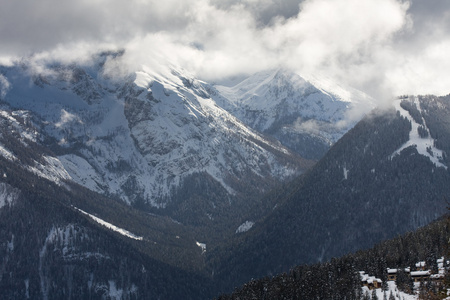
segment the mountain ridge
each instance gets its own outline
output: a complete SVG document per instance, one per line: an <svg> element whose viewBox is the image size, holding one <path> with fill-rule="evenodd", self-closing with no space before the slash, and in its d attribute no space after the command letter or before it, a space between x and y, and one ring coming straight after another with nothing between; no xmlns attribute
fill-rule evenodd
<svg viewBox="0 0 450 300"><path fill-rule="evenodd" d="M231 87L227 86L215 85L211 88L214 99L224 108L235 115L242 121L254 129L280 140L282 144L292 149L304 157L318 160L326 151L334 143L346 132L355 125L360 118L374 108L373 99L359 91L349 89L346 93L343 88L331 83L315 78L307 80L293 71L285 69L275 69L254 74ZM323 87L331 88L328 92Z"/></svg>
<svg viewBox="0 0 450 300"><path fill-rule="evenodd" d="M67 153L58 157L75 181L96 191L116 195L131 204L137 197L154 207L164 207L172 189L180 184L189 174L206 172L216 180L232 195L236 193L230 184L238 178L243 179L242 172L269 179L274 183L297 174L311 165L281 146L267 140L255 131L249 129L228 113L215 105L199 81L188 75L173 69L157 74L145 67L130 77L122 86L101 76L101 66L85 69L75 66L58 66L36 73L32 70L24 77L13 68L5 68L2 72L4 78L11 77L7 90L2 100L17 108L26 108L38 114L50 139L55 139L53 148L64 148ZM124 186L136 186L141 193L130 198ZM120 173L129 173L133 169L139 171L132 175L136 178L130 183ZM235 161L233 169L229 172L230 160ZM106 144L116 151L105 149ZM84 172L76 172L80 166ZM282 162L286 157L290 163ZM100 154L107 155L104 160ZM69 150L76 148L76 152Z"/></svg>

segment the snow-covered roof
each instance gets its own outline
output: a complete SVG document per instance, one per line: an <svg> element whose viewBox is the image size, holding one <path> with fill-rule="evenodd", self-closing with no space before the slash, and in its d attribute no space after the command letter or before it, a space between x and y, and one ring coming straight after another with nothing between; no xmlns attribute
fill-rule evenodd
<svg viewBox="0 0 450 300"><path fill-rule="evenodd" d="M398 271L398 269L392 269L388 268L387 270L388 274L396 274Z"/></svg>
<svg viewBox="0 0 450 300"><path fill-rule="evenodd" d="M361 277L361 281L363 282L367 282L369 284L373 284L375 282L382 283L382 280L378 278L377 278L374 276L370 276L361 272L360 273Z"/></svg>
<svg viewBox="0 0 450 300"><path fill-rule="evenodd" d="M418 276L426 276L431 274L432 273L428 270L426 271L417 271L411 272L411 276L413 277Z"/></svg>

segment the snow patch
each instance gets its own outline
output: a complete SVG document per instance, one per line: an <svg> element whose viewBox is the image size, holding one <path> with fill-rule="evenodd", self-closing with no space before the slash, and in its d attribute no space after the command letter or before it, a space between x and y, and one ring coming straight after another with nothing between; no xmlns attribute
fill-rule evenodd
<svg viewBox="0 0 450 300"><path fill-rule="evenodd" d="M116 282L112 280L110 280L108 281L109 285L109 297L111 297L111 300L121 300L123 295L123 289L118 289L116 286Z"/></svg>
<svg viewBox="0 0 450 300"><path fill-rule="evenodd" d="M95 169L84 159L78 156L71 154L62 156L58 157L60 161L63 165L66 170L73 181L93 191L98 192L103 192L99 184L103 180L97 173Z"/></svg>
<svg viewBox="0 0 450 300"><path fill-rule="evenodd" d="M206 245L205 243L201 243L197 241L196 244L196 245L202 249L202 254L206 252Z"/></svg>
<svg viewBox="0 0 450 300"><path fill-rule="evenodd" d="M11 241L7 241L7 249L10 253L11 252L14 250L14 235L12 235L12 237Z"/></svg>
<svg viewBox="0 0 450 300"><path fill-rule="evenodd" d="M18 198L20 193L19 191L8 184L0 182L0 209L3 207L7 206L11 206Z"/></svg>
<svg viewBox="0 0 450 300"><path fill-rule="evenodd" d="M442 167L447 169L447 166L440 162L443 156L443 151L436 148L434 145L435 140L431 136L429 133L429 129L426 126L425 120L422 119L425 128L428 132L428 137L424 138L420 137L418 131L419 125L412 117L407 110L406 110L400 106L402 99L397 99L399 100L394 101L394 105L397 111L399 111L400 115L408 119L411 123L412 128L409 134L409 140L391 155L391 159L397 155L399 155L402 150L411 146L415 146L419 154L428 157L432 163L438 167ZM416 108L420 110L420 104L416 97L415 99Z"/></svg>
<svg viewBox="0 0 450 300"><path fill-rule="evenodd" d="M124 236L137 240L143 240L143 237L139 236L136 235L126 230L116 226L99 218L84 211L78 208L74 207L75 209L88 216L95 221L111 230L112 230Z"/></svg>
<svg viewBox="0 0 450 300"><path fill-rule="evenodd" d="M348 179L348 175L349 171L346 167L343 168L344 180L347 180Z"/></svg>
<svg viewBox="0 0 450 300"><path fill-rule="evenodd" d="M70 180L72 179L68 172L65 169L63 165L60 160L54 157L46 156L42 156L46 164L42 164L38 162L35 162L35 166L28 166L28 169L37 175L44 178L49 180L59 185L60 185L62 180Z"/></svg>
<svg viewBox="0 0 450 300"><path fill-rule="evenodd" d="M17 159L17 158L12 152L7 149L2 145L0 143L0 155L11 161L16 161Z"/></svg>
<svg viewBox="0 0 450 300"><path fill-rule="evenodd" d="M24 281L25 287L25 295L26 299L29 299L30 298L29 293L29 279L25 279Z"/></svg>
<svg viewBox="0 0 450 300"><path fill-rule="evenodd" d="M246 232L252 228L255 223L251 221L247 221L245 222L238 227L235 233L238 234L236 233L241 233Z"/></svg>

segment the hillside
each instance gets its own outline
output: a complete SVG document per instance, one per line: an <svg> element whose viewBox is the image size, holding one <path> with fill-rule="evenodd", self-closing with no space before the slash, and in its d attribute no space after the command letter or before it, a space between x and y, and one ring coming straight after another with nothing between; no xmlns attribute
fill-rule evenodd
<svg viewBox="0 0 450 300"><path fill-rule="evenodd" d="M411 142L416 136L413 129L416 125L403 115L409 111L404 110L396 112L392 107L389 111L375 111L360 122L337 142L315 167L293 182L271 193L268 197L277 198L279 204L263 222L256 222L250 230L239 236L229 248L219 249L217 255L225 257L223 262L216 262L217 276L224 281L242 283L250 279L283 272L295 265L325 261L341 255L370 247L376 243L427 224L443 214L448 201L450 176L445 157L439 158L440 150L433 144L424 147L429 151L421 152L422 145L427 145L430 140L446 140L450 133L441 127L439 136L434 135L431 129L428 137ZM446 97L431 97L432 101L447 110L450 104ZM413 99L420 99L421 105L432 105L426 97Z"/></svg>
<svg viewBox="0 0 450 300"><path fill-rule="evenodd" d="M443 298L445 294L445 287L432 281L421 284L413 284L407 272L401 271L408 267L412 272L417 268L416 263L422 261L428 266L432 268L432 272L438 272L438 266L436 262L445 256L448 260L448 240L450 236L449 222L447 217L417 230L404 235L378 244L371 249L354 253L322 263L294 267L288 272L276 276L253 280L238 288L231 295L223 295L217 299L335 299L373 299L375 293L379 300L385 297L391 299L418 299L418 293L422 298L431 299ZM363 271L382 281L380 288L370 290L363 286L361 272ZM389 281L388 276L388 268L396 270L397 279ZM445 286L449 288L448 274L444 281ZM447 266L448 273L448 262L442 264ZM411 291L413 285L415 290Z"/></svg>
<svg viewBox="0 0 450 300"><path fill-rule="evenodd" d="M192 232L182 225L170 219L146 214L71 183L58 184L17 166L16 162L0 157L0 166L2 180L0 187L0 275L0 294L2 299L140 299L148 297L171 299L191 299L206 298L213 295L209 276L204 272L205 268L203 252ZM35 144L30 143L28 147L22 147L21 154L10 147L15 154L18 161L37 154Z"/></svg>

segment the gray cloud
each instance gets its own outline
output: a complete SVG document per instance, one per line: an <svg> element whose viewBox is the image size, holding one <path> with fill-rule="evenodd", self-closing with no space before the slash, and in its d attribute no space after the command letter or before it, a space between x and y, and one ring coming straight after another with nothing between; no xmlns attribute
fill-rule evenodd
<svg viewBox="0 0 450 300"><path fill-rule="evenodd" d="M127 49L120 66L114 65L111 69L120 69L125 72L139 69L144 65L156 68L162 61L179 65L207 80L220 80L228 76L252 73L266 68L289 67L302 74L316 73L323 74L349 86L353 86L381 99L398 94L423 93L446 94L450 92L450 83L447 74L450 64L448 54L450 47L450 3L446 0L303 0L188 0L184 1L168 0L162 2L153 0L92 0L70 1L44 0L40 1L24 0L3 0L0 15L0 62L6 61L5 57L26 55L34 53L36 59L82 60L99 49L122 48Z"/></svg>

